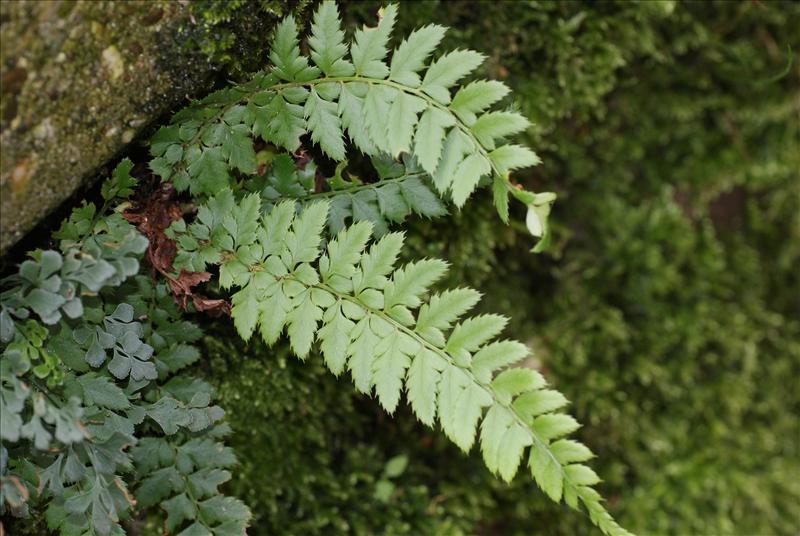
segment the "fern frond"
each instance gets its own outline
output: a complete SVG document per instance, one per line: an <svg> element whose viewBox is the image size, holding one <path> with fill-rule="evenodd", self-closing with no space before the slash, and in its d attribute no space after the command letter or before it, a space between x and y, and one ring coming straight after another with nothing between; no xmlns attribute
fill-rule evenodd
<svg viewBox="0 0 800 536"><path fill-rule="evenodd" d="M314 341L319 342L326 364L336 376L349 369L357 391L375 395L386 411L394 413L404 387L412 408L421 421L431 426L437 418L445 434L464 451L470 450L477 438L487 467L508 482L515 476L527 449L530 472L543 491L554 501L564 500L574 509L583 504L594 522L608 535L626 534L604 509L599 494L591 487L600 481L592 470L583 464L592 454L576 441L562 439L580 426L571 416L559 412L567 402L563 395L549 388L539 371L524 367L508 368L528 355L527 347L516 341L494 341L506 325L507 318L490 314L457 320L480 299L476 290L454 289L426 299L430 286L443 276L448 266L442 260L428 259L396 267L404 235L392 232L367 248L371 224L366 221L342 231L321 250L323 228L330 206L328 202L313 203L296 216L294 201L285 201L275 206L270 214L254 218L270 238L269 246L258 240L240 244L237 249L220 252L221 271L255 249L265 252L242 270L243 277L236 280L232 316L241 335L247 339L260 323L266 343L272 344L285 328L294 352L304 360ZM286 233L269 233L278 221Z"/></svg>
<svg viewBox="0 0 800 536"><path fill-rule="evenodd" d="M418 72L423 69L425 61L433 52L443 38L447 29L441 25L431 24L413 31L397 48L392 55L389 79L409 88L417 88L421 82Z"/></svg>
<svg viewBox="0 0 800 536"><path fill-rule="evenodd" d="M459 89L456 84L480 66L485 56L471 50L454 50L425 65L445 35L446 28L432 24L416 30L397 46L387 66L388 43L398 9L393 5L387 6L377 27L357 30L352 47L345 42L335 2L325 0L314 14L309 41L311 62L301 53L296 23L290 16L278 26L271 55L272 69L236 91L210 96L154 136L152 169L165 180L173 180L178 190L191 189L194 194L212 195L231 184L236 170L246 176L255 172L252 138L259 137L289 151L297 151L302 136L308 132L326 155L337 161L343 161L346 151L344 135L368 156L413 154L425 172L433 178L440 194L450 194L456 206L462 207L484 178L493 178L495 203L503 221L507 221L508 194L527 204L528 194L510 182L509 171L540 162L530 149L506 145L506 138L528 128L528 121L518 113L488 109L509 92L501 82L480 80ZM366 206L357 209L366 218L371 210Z"/></svg>

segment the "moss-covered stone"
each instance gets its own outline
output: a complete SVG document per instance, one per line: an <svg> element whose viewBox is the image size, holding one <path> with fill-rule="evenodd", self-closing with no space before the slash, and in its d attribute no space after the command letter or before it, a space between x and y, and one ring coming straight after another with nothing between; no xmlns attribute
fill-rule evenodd
<svg viewBox="0 0 800 536"><path fill-rule="evenodd" d="M141 134L155 119L185 103L187 98L206 92L222 69L233 64L241 71L260 67L275 21L292 9L288 0L273 0L268 7L228 21L225 29L229 36L248 35L247 46L228 47L224 56L212 55L200 43L210 43L214 36L204 18L198 20L185 2L97 2L93 1L3 2L0 6L0 74L3 80L0 107L0 196L0 253L4 252L21 236L80 187L87 184L105 164ZM259 40L249 38L255 33Z"/></svg>

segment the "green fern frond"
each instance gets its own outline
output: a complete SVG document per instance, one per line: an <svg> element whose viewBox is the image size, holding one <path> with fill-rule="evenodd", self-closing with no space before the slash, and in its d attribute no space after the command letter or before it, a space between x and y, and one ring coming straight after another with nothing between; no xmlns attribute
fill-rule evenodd
<svg viewBox="0 0 800 536"><path fill-rule="evenodd" d="M325 201L313 203L297 214L295 201L283 201L264 216L246 210L252 219L245 227L259 226L259 232L246 234L249 242L233 235L228 242L239 246L219 252L221 280L234 287L232 316L238 333L247 340L259 327L264 340L272 345L285 329L292 349L303 360L318 341L326 364L336 376L348 369L358 392L374 394L385 410L393 414L405 389L411 407L420 420L432 427L437 418L445 434L465 452L478 440L487 467L508 482L515 476L526 452L531 475L553 501L565 500L573 509L582 503L596 525L609 535L627 534L608 514L598 493L592 488L600 479L584 462L592 456L588 448L564 437L580 427L572 417L558 411L568 402L559 392L547 388L541 373L527 367L508 368L526 357L529 350L520 342L496 339L507 323L506 317L492 314L461 318L480 298L472 289L453 289L426 298L432 285L444 275L448 265L442 260L427 259L395 267L403 242L402 233L389 233L368 247L372 223L363 221L343 230L322 249L323 231L331 204ZM217 197L229 198L230 191L223 191ZM208 204L219 203L215 197Z"/></svg>
<svg viewBox="0 0 800 536"><path fill-rule="evenodd" d="M505 139L529 127L527 119L512 111L488 111L492 105L507 95L509 89L500 82L480 80L460 88L456 85L482 63L484 56L471 50L455 50L430 61L447 29L434 24L417 29L398 45L387 64L388 43L398 9L393 4L384 9L377 27L358 30L350 47L345 41L335 3L329 0L322 3L312 18L309 58L301 53L297 25L290 16L278 26L271 55L272 69L239 88L212 95L176 117L172 125L164 128L153 138L151 168L165 180L172 180L179 190L190 189L194 195L213 195L231 184L233 169L250 176L255 170L251 144L255 136L290 151L296 151L306 133L328 157L341 162L346 156L345 137L368 156L413 154L441 195L449 194L456 207L462 207L484 178L493 178L495 203L502 220L508 220L507 199L509 194L529 206L531 194L512 184L508 175L512 170L539 164L539 159L530 149L506 144Z"/></svg>

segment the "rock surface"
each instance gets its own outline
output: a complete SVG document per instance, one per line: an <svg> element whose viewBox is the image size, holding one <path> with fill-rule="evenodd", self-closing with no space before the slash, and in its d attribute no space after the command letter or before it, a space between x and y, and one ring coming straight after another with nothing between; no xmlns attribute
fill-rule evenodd
<svg viewBox="0 0 800 536"><path fill-rule="evenodd" d="M0 74L2 78L2 97L0 104L0 255L37 223L83 185L95 178L102 166L115 157L153 121L207 89L220 72L221 62L208 59L209 42L236 39L236 30L252 39L253 15L237 29L235 17L224 17L225 33L219 33L203 12L188 2L17 1L0 3ZM275 0L269 9L258 8L259 29L263 30L262 49L269 41L271 29L288 8L289 0ZM225 61L239 61L249 48L240 46L226 50ZM231 3L220 8L231 11Z"/></svg>

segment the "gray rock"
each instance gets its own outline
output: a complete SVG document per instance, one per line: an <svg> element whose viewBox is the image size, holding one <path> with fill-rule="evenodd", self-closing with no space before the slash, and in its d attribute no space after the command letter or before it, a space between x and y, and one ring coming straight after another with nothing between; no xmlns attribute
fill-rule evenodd
<svg viewBox="0 0 800 536"><path fill-rule="evenodd" d="M252 8L245 18L223 3L201 8L184 1L171 2L21 1L0 3L0 74L2 78L2 98L0 102L0 255L79 188L96 178L100 169L120 152L157 118L207 90L223 64L235 64L242 73L245 55L264 56L273 25L289 10L287 0L272 0L272 6ZM218 43L236 42L237 46L221 45L224 53L216 57L208 51ZM260 35L251 36L256 17ZM218 17L224 27L217 27L216 11L226 12ZM239 28L233 14L244 20ZM243 47L237 31L244 36Z"/></svg>

